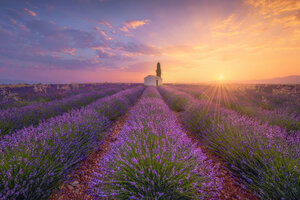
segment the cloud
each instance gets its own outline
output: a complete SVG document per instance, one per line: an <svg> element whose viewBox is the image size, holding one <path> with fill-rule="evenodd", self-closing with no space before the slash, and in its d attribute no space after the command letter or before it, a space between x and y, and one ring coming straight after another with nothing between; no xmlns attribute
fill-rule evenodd
<svg viewBox="0 0 300 200"><path fill-rule="evenodd" d="M296 14L297 19L300 20L300 9L299 9Z"/></svg>
<svg viewBox="0 0 300 200"><path fill-rule="evenodd" d="M95 28L98 33L100 33L101 37L102 35L105 40L109 40L113 39L109 36L102 30L98 27L96 26Z"/></svg>
<svg viewBox="0 0 300 200"><path fill-rule="evenodd" d="M104 45L104 41L98 40L97 39L92 33L81 30L71 29L64 29L59 33L71 39L74 47L81 48L88 48L100 45Z"/></svg>
<svg viewBox="0 0 300 200"><path fill-rule="evenodd" d="M101 25L109 28L112 29L114 28L110 22L106 20L98 20L87 18L85 18L86 21L98 24L99 25Z"/></svg>
<svg viewBox="0 0 300 200"><path fill-rule="evenodd" d="M28 30L24 25L20 24L15 20L13 19L8 20L12 23L10 24L12 24L16 27L20 29L25 32L28 32Z"/></svg>
<svg viewBox="0 0 300 200"><path fill-rule="evenodd" d="M150 20L146 19L147 20L129 20L125 22L124 21L120 27L114 27L109 21L105 20L100 20L90 19L86 18L85 20L90 22L95 23L98 25L100 25L108 28L113 30L114 31L116 29L120 30L124 32L129 32L130 29L135 29L146 24L150 23ZM98 28L100 29L99 26Z"/></svg>
<svg viewBox="0 0 300 200"><path fill-rule="evenodd" d="M267 0L245 0L246 4L252 6L258 10L255 11L259 11L265 18L270 17L279 16L282 14L293 11L296 11L300 9L300 2L297 0L283 0L285 1L279 0L271 0L273 1Z"/></svg>
<svg viewBox="0 0 300 200"><path fill-rule="evenodd" d="M123 51L131 53L138 55L158 55L160 54L160 50L157 48L156 47L141 43L134 42L130 42L126 43L116 42L113 46L114 49L116 50Z"/></svg>
<svg viewBox="0 0 300 200"><path fill-rule="evenodd" d="M244 0L244 7L236 10L227 17L217 21L211 25L211 34L212 38L222 44L235 42L236 45L244 44L248 45L248 49L259 47L265 49L272 48L273 50L275 46L282 48L286 48L291 45L289 41L299 44L298 42L300 38L297 32L300 28L300 20L296 17L300 9L300 1L294 0L287 0L283 1L279 0Z"/></svg>
<svg viewBox="0 0 300 200"><path fill-rule="evenodd" d="M2 30L0 28L0 60L7 63L12 63L17 67L32 69L56 68L69 69L74 69L93 70L104 65L98 57L95 56L96 50L92 49L94 47L107 47L110 45L104 37L104 35L98 34L94 31L79 30L60 26L52 22L39 19L33 19L28 21L24 21L24 24L20 23L17 19L12 18L5 22L5 25L9 27L13 26L13 28ZM125 60L126 57L119 57L116 56L111 59ZM72 59L69 59L68 55L72 55ZM14 14L18 12L10 12Z"/></svg>
<svg viewBox="0 0 300 200"><path fill-rule="evenodd" d="M99 25L103 25L108 27L109 28L113 29L113 27L109 21L102 20L98 20L97 23Z"/></svg>
<svg viewBox="0 0 300 200"><path fill-rule="evenodd" d="M136 28L144 25L149 23L151 21L147 19L145 20L129 20L123 23L121 27L118 29L124 32L129 32L129 29L136 29Z"/></svg>
<svg viewBox="0 0 300 200"><path fill-rule="evenodd" d="M113 66L115 62L123 61L121 62L127 61L131 61L135 59L131 57L133 56L131 56L117 53L111 53L113 52L106 51L102 49L98 49L100 50L96 50L97 58L101 59L99 60L103 60L103 59L111 63L107 65L111 65Z"/></svg>
<svg viewBox="0 0 300 200"><path fill-rule="evenodd" d="M264 20L265 24L269 23L269 27L281 26L284 28L299 28L299 21L300 1L298 0L271 0L273 1L265 0L246 0L246 4L251 7L255 9L255 14L257 18L258 16L262 22Z"/></svg>
<svg viewBox="0 0 300 200"><path fill-rule="evenodd" d="M134 29L138 27L146 24L149 23L149 20L132 20L125 22L124 25L129 28L133 28Z"/></svg>
<svg viewBox="0 0 300 200"><path fill-rule="evenodd" d="M27 50L28 51L14 51L2 49L0 49L0 56L1 60L10 60L8 61L14 60L14 65L15 67L32 69L37 69L41 70L46 69L66 69L73 70L82 69L91 70L96 68L101 64L99 63L93 62L93 60L87 59L77 59L79 58L67 59L62 57L55 54L45 54L35 50L31 51Z"/></svg>
<svg viewBox="0 0 300 200"><path fill-rule="evenodd" d="M67 49L62 49L62 52L70 55L75 55L75 53L76 49L74 48L71 48Z"/></svg>
<svg viewBox="0 0 300 200"><path fill-rule="evenodd" d="M26 8L23 9L23 10L25 14L29 15L30 16L36 16L36 13Z"/></svg>
<svg viewBox="0 0 300 200"><path fill-rule="evenodd" d="M117 68L120 61L124 64L135 59L130 55L123 54L123 51L133 51L134 46L123 45L121 42L119 46L110 47L112 46L107 40L108 35L99 28L98 32L94 31L90 32L83 30L74 29L63 27L49 21L37 19L32 20L28 21L21 27L28 31L24 35L19 29L5 30L0 30L0 60L7 63L14 63L16 69L21 68L27 68L30 70L55 69L61 69L74 70L72 69L93 70L105 66L108 68ZM139 45L135 46L139 52L150 53L149 47L147 51L146 46ZM17 20L11 19L10 24L16 27L21 28ZM72 55L72 59L67 56ZM119 49L124 49L121 51L117 50Z"/></svg>
<svg viewBox="0 0 300 200"><path fill-rule="evenodd" d="M108 52L104 51L106 50L100 49L102 50L96 50L96 55L97 53L98 58L110 58L115 55L115 54Z"/></svg>
<svg viewBox="0 0 300 200"><path fill-rule="evenodd" d="M100 37L100 38L91 32L89 32L82 30L72 29L64 27L59 26L54 23L42 20L35 19L28 22L26 24L28 28L31 32L29 40L38 47L52 51L61 51L65 49L80 48L89 48L97 46L107 46L106 38Z"/></svg>

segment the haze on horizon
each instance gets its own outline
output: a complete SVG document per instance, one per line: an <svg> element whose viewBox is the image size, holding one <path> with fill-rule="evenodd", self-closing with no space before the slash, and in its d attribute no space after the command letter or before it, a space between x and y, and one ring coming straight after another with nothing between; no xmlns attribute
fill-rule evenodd
<svg viewBox="0 0 300 200"><path fill-rule="evenodd" d="M188 0L184 1L178 0L75 0L49 1L29 0L25 1L9 0L1 0L0 8L0 79L9 79L44 82L142 82L144 76L155 73L156 63L160 62L162 66L162 76L165 82L203 82L215 80L219 78L232 81L241 80L254 80L293 75L300 75L300 0Z"/></svg>

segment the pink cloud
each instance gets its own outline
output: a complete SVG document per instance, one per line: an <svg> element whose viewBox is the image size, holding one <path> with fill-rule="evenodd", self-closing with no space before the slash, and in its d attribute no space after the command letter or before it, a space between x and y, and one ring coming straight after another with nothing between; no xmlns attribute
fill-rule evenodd
<svg viewBox="0 0 300 200"><path fill-rule="evenodd" d="M36 13L26 8L23 9L23 10L25 13L26 14L30 16L36 16Z"/></svg>
<svg viewBox="0 0 300 200"><path fill-rule="evenodd" d="M118 29L124 32L129 32L129 29L135 29L140 26L142 26L149 23L151 21L147 19L145 20L130 20L123 23L123 26L122 26Z"/></svg>
<svg viewBox="0 0 300 200"><path fill-rule="evenodd" d="M26 27L24 25L20 24L15 20L13 19L8 20L12 23L10 24L12 24L18 28L26 32L28 31Z"/></svg>
<svg viewBox="0 0 300 200"><path fill-rule="evenodd" d="M99 33L103 36L105 40L109 40L113 39L110 37L103 31L98 27L96 26L95 28L97 31Z"/></svg>
<svg viewBox="0 0 300 200"><path fill-rule="evenodd" d="M97 50L97 54L98 58L109 58L115 55L115 54L110 52L104 51L102 48L101 50Z"/></svg>
<svg viewBox="0 0 300 200"><path fill-rule="evenodd" d="M62 49L62 53L65 53L71 55L75 55L75 53L76 49L74 48L68 48L66 49Z"/></svg>
<svg viewBox="0 0 300 200"><path fill-rule="evenodd" d="M98 26L99 25L103 25L108 27L112 29L113 27L110 22L104 20L101 20L97 21Z"/></svg>

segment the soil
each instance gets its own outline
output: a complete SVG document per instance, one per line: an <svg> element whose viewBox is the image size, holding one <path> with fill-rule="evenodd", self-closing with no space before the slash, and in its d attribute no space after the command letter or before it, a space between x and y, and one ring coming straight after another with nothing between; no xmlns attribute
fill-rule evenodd
<svg viewBox="0 0 300 200"><path fill-rule="evenodd" d="M117 140L117 136L127 120L129 114L127 113L122 116L116 121L114 123L110 129L108 130L107 135L99 146L96 151L92 152L86 159L82 161L77 169L74 170L69 180L62 184L58 189L53 191L52 195L50 196L48 200L92 200L93 198L88 191L88 186L89 182L93 175L94 171L97 167L97 164L102 157L106 153L110 150L110 144Z"/></svg>
<svg viewBox="0 0 300 200"><path fill-rule="evenodd" d="M52 195L50 196L48 200L91 200L94 198L89 194L88 187L89 182L93 176L94 171L97 167L97 164L104 154L110 151L110 144L116 141L118 134L126 122L129 115L129 111L115 122L109 130L108 129L107 135L104 139L102 144L100 144L96 151L92 152L86 159L81 162L78 168L74 170L70 178L65 182L57 189L53 191ZM178 120L182 127L184 131L186 131L187 136L191 138L208 158L212 160L213 165L216 165L219 172L217 178L224 178L222 189L217 198L220 200L260 200L251 193L251 192L243 188L241 182L229 172L226 168L226 162L220 157L213 154L205 145L202 141L193 134L187 130L185 128L177 112L176 113Z"/></svg>
<svg viewBox="0 0 300 200"><path fill-rule="evenodd" d="M200 147L203 153L205 153L208 159L212 160L212 164L217 167L218 173L219 171L217 178L223 178L223 182L222 189L218 196L218 200L258 200L260 199L255 196L251 193L251 192L244 188L243 189L243 184L239 181L237 177L233 176L226 167L226 162L221 157L216 155L198 138L192 133L185 128L179 116L179 113L175 113L177 117L177 119L180 124L182 128L186 133L186 134L193 142L197 144L197 147Z"/></svg>

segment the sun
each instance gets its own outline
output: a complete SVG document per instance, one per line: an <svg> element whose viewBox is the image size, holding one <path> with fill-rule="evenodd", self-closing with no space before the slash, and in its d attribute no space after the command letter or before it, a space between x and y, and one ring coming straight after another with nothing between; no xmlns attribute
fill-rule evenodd
<svg viewBox="0 0 300 200"><path fill-rule="evenodd" d="M219 80L223 80L223 75L219 75L218 79L219 77Z"/></svg>

